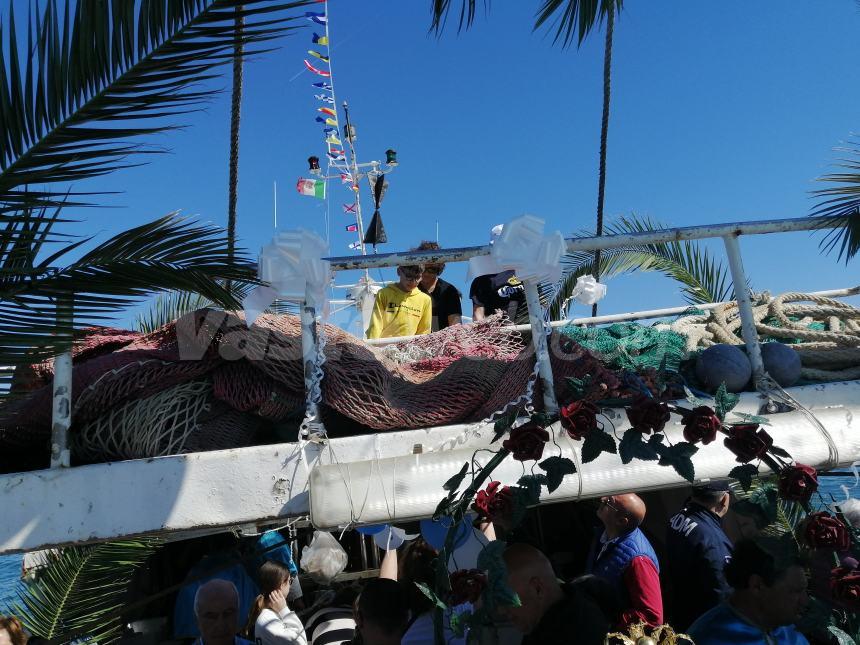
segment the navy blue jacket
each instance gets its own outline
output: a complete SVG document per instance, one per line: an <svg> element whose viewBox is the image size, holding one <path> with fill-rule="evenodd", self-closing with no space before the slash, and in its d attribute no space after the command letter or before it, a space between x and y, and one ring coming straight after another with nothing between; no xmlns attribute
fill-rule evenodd
<svg viewBox="0 0 860 645"><path fill-rule="evenodd" d="M676 630L684 631L700 616L727 598L731 591L725 579L723 568L730 559L732 544L722 528L721 520L716 514L689 499L682 510L670 519L666 537L666 550L669 555L666 567L674 598L671 623Z"/></svg>
<svg viewBox="0 0 860 645"><path fill-rule="evenodd" d="M657 556L647 538L638 527L626 534L604 543L601 538L593 542L586 566L586 573L595 575L609 582L615 591L619 601L625 609L630 607L630 600L623 579L623 575L625 571L635 557L642 556L649 558L655 566L658 574L660 570Z"/></svg>

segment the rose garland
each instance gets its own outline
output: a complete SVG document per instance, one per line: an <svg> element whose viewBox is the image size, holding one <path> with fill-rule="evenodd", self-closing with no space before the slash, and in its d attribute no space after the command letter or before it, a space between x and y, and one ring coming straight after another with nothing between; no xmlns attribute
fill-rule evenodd
<svg viewBox="0 0 860 645"><path fill-rule="evenodd" d="M826 512L812 512L810 500L819 487L815 468L794 461L786 451L776 445L764 427L770 422L763 417L731 412L740 398L720 386L711 408L686 390L689 408L664 399L677 395L653 373L610 372L587 354L581 376L568 379L569 395L554 418L538 412L516 427L516 410L496 422L494 442L505 436L500 448L483 468L473 459L443 486L448 494L438 505L433 519L448 517L453 520L437 560L435 589L421 588L436 603L436 635L442 637L442 612L467 602L474 604L473 610L451 615L451 628L460 636L468 629L491 623L497 607L520 604L516 595L507 585L507 573L502 557L506 544L502 541L491 542L481 551L476 569L448 573L447 563L453 551L455 535L470 510L477 514L479 522L491 522L505 530L513 529L522 519L528 507L538 504L543 487L550 493L559 487L566 475L577 473L574 463L561 455L544 458L545 448L553 438L547 427L557 421L571 439L581 443L581 463L589 463L605 452L618 454L625 465L636 458L670 466L691 483L696 479L691 457L698 451L698 444L708 445L723 435L723 445L734 454L739 464L727 474L749 492L762 462L776 474L776 486L765 489L750 503L759 505L772 522L778 502L798 505L806 517L799 532L799 544L807 549L841 551L851 548L860 556L859 537L842 518ZM846 610L860 610L860 568L839 566L832 570L830 586L833 599ZM491 472L509 456L521 462L535 462L529 475L525 468L516 486L490 480ZM630 427L620 436L601 408L624 406ZM684 441L672 443L663 431L674 414L681 417ZM462 493L457 493L468 475L471 481ZM832 634L841 631L834 625L828 626ZM730 413L738 420L726 421Z"/></svg>

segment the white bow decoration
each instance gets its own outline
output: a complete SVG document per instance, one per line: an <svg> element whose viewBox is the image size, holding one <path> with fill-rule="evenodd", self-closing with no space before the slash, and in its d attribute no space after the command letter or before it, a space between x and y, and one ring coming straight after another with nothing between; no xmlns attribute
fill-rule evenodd
<svg viewBox="0 0 860 645"><path fill-rule="evenodd" d="M325 302L325 290L331 279L330 262L320 259L328 254L328 245L318 234L304 230L296 230L276 234L271 243L263 247L259 257L258 274L261 279L268 282L271 286L258 286L247 295L243 302L247 327L251 326L259 315L276 299L303 303L307 297L312 298L319 306Z"/></svg>
<svg viewBox="0 0 860 645"><path fill-rule="evenodd" d="M545 221L531 215L524 215L504 225L501 235L493 244L490 255L472 258L469 262L468 280L478 276L498 273L507 270L513 269L520 280L534 282L557 282L561 276L560 260L566 246L563 236L557 231L544 235Z"/></svg>
<svg viewBox="0 0 860 645"><path fill-rule="evenodd" d="M585 305L592 305L599 301L606 295L607 287L605 284L597 282L596 278L592 275L579 276L570 297Z"/></svg>

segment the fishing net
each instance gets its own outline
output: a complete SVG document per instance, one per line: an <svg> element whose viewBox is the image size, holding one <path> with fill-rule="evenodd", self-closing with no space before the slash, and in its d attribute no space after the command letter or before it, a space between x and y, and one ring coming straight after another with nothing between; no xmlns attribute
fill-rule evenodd
<svg viewBox="0 0 860 645"><path fill-rule="evenodd" d="M86 351L76 351L73 372L73 456L78 462L144 457L246 445L265 424L293 418L304 409L305 390L299 319L289 315L265 315L248 331L241 315L201 310L149 335L95 331L86 338ZM334 434L430 427L481 420L522 394L534 370L534 351L518 332L503 328L506 321L498 315L471 325L453 326L416 340L384 348L371 347L338 328L327 325L322 401L327 430ZM52 368L41 364L27 390L0 410L0 451L21 451L49 455ZM558 396L566 396L565 377L583 378L588 375L606 385L607 391L618 395L627 387L617 376L565 335L554 332L549 339ZM540 408L540 383L534 394Z"/></svg>
<svg viewBox="0 0 860 645"><path fill-rule="evenodd" d="M649 368L676 371L680 362L687 355L686 338L680 334L664 327L646 326L634 323L618 323L603 327L590 327L568 326L561 329L561 332L598 356L611 369L632 369Z"/></svg>

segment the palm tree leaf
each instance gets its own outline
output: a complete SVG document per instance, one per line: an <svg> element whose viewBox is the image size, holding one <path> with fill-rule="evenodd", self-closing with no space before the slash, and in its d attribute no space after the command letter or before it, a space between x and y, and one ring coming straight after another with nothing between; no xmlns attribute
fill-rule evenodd
<svg viewBox="0 0 860 645"><path fill-rule="evenodd" d="M600 272L601 277L610 277L635 271L657 271L679 282L686 301L693 305L728 300L733 297L733 288L727 269L696 241L686 240L604 250L601 255ZM554 293L549 299L551 317L557 318L563 315L562 306L568 299L578 277L582 275L594 274L594 255L590 251L566 255L562 258L563 274L559 284L544 288ZM650 232L661 230L665 227L645 217L634 216L622 217L606 226L607 235ZM593 235L584 231L582 235Z"/></svg>
<svg viewBox="0 0 860 645"><path fill-rule="evenodd" d="M139 331L145 333L151 333L187 314L196 310L213 306L212 301L197 294L181 291L173 291L167 293L159 294L146 312L139 314L135 322L135 328Z"/></svg>
<svg viewBox="0 0 860 645"><path fill-rule="evenodd" d="M261 46L295 29L290 11L312 0L149 0L142 2L91 0L66 1L61 14L57 0L47 0L43 11L34 8L28 17L26 58L22 65L15 12L10 9L7 29L0 23L0 122L5 123L0 136L0 208L10 205L55 206L57 194L48 189L36 193L26 190L26 184L46 185L92 178L133 164L129 157L145 152L161 152L161 148L129 144L127 139L174 129L173 118L193 111L218 90L200 89L199 84L215 77L212 70L232 60L241 42L245 57L269 50ZM242 18L242 29L237 31L237 16Z"/></svg>
<svg viewBox="0 0 860 645"><path fill-rule="evenodd" d="M814 208L811 215L844 218L846 222L841 226L833 228L824 224L821 228L828 230L820 244L822 251L828 254L838 249L838 260L844 259L846 263L860 251L860 143L852 141L841 151L849 155L838 162L838 166L846 172L831 173L818 178L818 181L833 183L838 185L813 191L814 195L822 198Z"/></svg>
<svg viewBox="0 0 860 645"><path fill-rule="evenodd" d="M57 215L41 211L31 215L40 234L19 235L15 252L6 252L0 247L0 326L0 365L28 364L51 356L69 346L79 329L112 321L116 311L141 301L154 292L179 290L195 293L219 307L236 308L249 285L257 284L256 265L240 253L231 260L223 230L172 214L121 233L83 253L79 259L60 269L53 265L88 240L72 242L38 263L34 259Z"/></svg>
<svg viewBox="0 0 860 645"><path fill-rule="evenodd" d="M606 17L608 12L613 6L616 14L620 13L623 7L623 0L545 0L537 13L534 29L538 29L552 21L555 25L555 35L553 39L554 44L561 41L563 47L569 46L575 39L578 45L582 43L595 26L599 26Z"/></svg>
<svg viewBox="0 0 860 645"><path fill-rule="evenodd" d="M13 604L13 611L22 621L29 632L42 638L63 642L79 636L91 636L95 642L108 643L116 641L121 634L122 619L116 612L124 603L128 585L135 571L149 558L159 545L157 539L146 539L108 542L92 546L70 547L50 556L49 563L33 583L20 589L18 602Z"/></svg>

